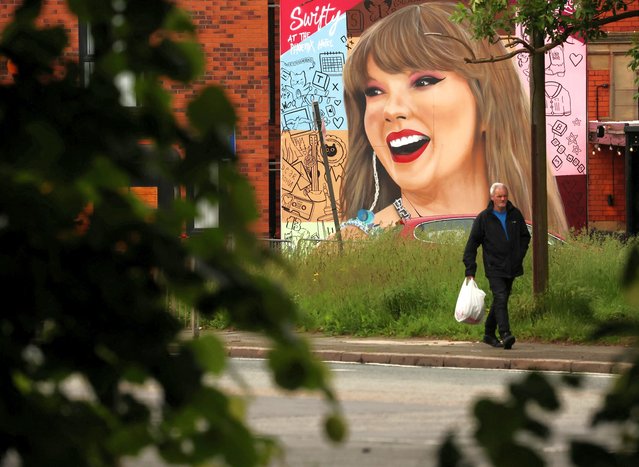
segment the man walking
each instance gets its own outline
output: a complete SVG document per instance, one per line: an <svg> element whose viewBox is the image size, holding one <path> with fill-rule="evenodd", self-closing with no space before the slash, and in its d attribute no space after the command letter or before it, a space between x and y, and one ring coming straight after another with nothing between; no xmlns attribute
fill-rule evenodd
<svg viewBox="0 0 639 467"><path fill-rule="evenodd" d="M478 247L482 245L484 270L493 295L493 302L485 322L485 332L483 342L494 347L512 348L516 340L511 332L508 313L508 303L514 278L523 274L523 261L531 238L522 214L508 199L508 188L502 183L494 183L490 188L490 201L487 208L475 218L464 252L463 259L466 268L465 273L467 278L474 278L477 269L476 258ZM501 341L495 336L498 327Z"/></svg>

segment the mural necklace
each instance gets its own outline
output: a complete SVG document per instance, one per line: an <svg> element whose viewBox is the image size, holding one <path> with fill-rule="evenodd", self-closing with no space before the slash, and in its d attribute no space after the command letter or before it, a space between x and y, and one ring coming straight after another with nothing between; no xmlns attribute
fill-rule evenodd
<svg viewBox="0 0 639 467"><path fill-rule="evenodd" d="M411 215L403 205L402 199L401 197L396 199L393 203L393 205L399 216L402 221L407 221L411 219Z"/></svg>
<svg viewBox="0 0 639 467"><path fill-rule="evenodd" d="M413 209L417 215L418 217L422 217L422 216L411 201L411 200L407 198L408 201L410 205Z"/></svg>

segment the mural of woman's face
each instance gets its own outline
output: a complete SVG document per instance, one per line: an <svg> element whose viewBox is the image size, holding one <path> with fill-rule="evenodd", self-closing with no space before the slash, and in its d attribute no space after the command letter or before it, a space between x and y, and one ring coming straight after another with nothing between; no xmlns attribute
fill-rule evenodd
<svg viewBox="0 0 639 467"><path fill-rule="evenodd" d="M477 131L478 127L476 102L467 81L454 71L418 70L394 74L383 72L370 57L366 68L369 78L365 88L366 104L364 124L367 137L384 168L404 192L440 188L462 171L477 170L477 156L481 155L483 164L483 148L478 147Z"/></svg>

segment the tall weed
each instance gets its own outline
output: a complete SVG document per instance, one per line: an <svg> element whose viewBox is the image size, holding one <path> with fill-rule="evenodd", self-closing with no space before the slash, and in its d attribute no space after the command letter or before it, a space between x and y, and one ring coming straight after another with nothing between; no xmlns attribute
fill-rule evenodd
<svg viewBox="0 0 639 467"><path fill-rule="evenodd" d="M301 329L307 331L365 336L431 337L458 340L481 339L484 325L474 326L456 323L453 315L455 302L464 277L462 258L465 238L450 238L442 245L398 238L395 233L389 232L367 240L345 242L341 254L336 242L325 242L309 248L308 244L283 254L290 268L273 269L265 272L289 291L301 310ZM626 304L620 289L620 275L630 247L637 242L636 238L624 241L611 237L594 237L583 235L570 237L565 244L549 246L549 285L547 293L535 301L532 295L532 250L526 257L524 264L525 275L515 280L509 305L511 326L518 338L543 341L586 342L598 323L630 317L637 318ZM483 270L480 248L476 282L487 293L486 306L490 306L492 298Z"/></svg>

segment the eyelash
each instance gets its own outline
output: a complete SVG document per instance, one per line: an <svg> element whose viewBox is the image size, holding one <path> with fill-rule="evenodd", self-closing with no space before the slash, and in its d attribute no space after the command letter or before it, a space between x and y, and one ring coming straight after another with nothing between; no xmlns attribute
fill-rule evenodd
<svg viewBox="0 0 639 467"><path fill-rule="evenodd" d="M437 78L433 76L422 76L414 81L413 86L418 87L423 87L433 85L438 83L442 81L444 78ZM424 84L419 84L422 83Z"/></svg>
<svg viewBox="0 0 639 467"><path fill-rule="evenodd" d="M438 83L444 80L446 78L438 78L431 76L422 76L413 82L412 86L417 87L425 87L433 85ZM380 88L376 87L369 87L364 90L364 95L367 97L373 97L382 94L383 92Z"/></svg>
<svg viewBox="0 0 639 467"><path fill-rule="evenodd" d="M367 97L373 97L382 93L381 89L380 89L376 87L369 87L364 89L364 94Z"/></svg>

